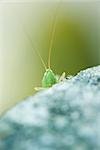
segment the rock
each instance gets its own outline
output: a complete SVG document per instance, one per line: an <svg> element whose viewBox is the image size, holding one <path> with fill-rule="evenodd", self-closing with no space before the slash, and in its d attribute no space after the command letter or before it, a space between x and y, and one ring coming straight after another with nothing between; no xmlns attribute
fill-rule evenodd
<svg viewBox="0 0 100 150"><path fill-rule="evenodd" d="M79 73L74 77L67 79L60 83L55 85L47 90L39 92L34 96L29 97L9 111L0 119L0 150L100 150L100 65L86 70Z"/></svg>

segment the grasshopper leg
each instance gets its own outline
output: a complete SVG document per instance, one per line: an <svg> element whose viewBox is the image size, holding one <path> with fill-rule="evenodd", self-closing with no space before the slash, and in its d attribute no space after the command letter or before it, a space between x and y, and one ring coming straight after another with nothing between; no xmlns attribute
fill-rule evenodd
<svg viewBox="0 0 100 150"><path fill-rule="evenodd" d="M59 79L59 82L64 80L65 78L65 74L66 76L65 72L63 72Z"/></svg>
<svg viewBox="0 0 100 150"><path fill-rule="evenodd" d="M34 90L37 91L43 90L47 88L39 87L35 87Z"/></svg>

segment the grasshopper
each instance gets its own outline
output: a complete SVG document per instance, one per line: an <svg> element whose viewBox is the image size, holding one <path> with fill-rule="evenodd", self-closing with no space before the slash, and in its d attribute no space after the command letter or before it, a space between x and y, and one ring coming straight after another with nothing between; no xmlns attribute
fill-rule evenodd
<svg viewBox="0 0 100 150"><path fill-rule="evenodd" d="M33 42L29 35L26 31L27 30L25 30L28 40L29 40L33 50L36 52L42 63L45 70L44 75L43 73L42 83L41 87L37 87L33 89L38 90L39 90L52 87L53 85L62 81L65 77L65 72L63 72L61 76L58 77L53 71L51 68L51 55L53 44L54 37L56 28L57 17L59 8L58 6L60 5L58 5L55 11L55 15L52 27L51 37L49 49L48 56L48 65L46 66L39 52L36 48L35 46L34 48Z"/></svg>

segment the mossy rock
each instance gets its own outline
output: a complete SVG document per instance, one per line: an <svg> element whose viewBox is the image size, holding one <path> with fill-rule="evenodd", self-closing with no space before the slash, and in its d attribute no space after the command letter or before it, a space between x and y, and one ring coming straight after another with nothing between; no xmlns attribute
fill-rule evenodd
<svg viewBox="0 0 100 150"><path fill-rule="evenodd" d="M80 72L79 74L74 77L67 79L60 83L53 86L53 87L43 91L39 92L34 96L29 97L19 104L7 112L0 120L0 150L100 150L100 65Z"/></svg>

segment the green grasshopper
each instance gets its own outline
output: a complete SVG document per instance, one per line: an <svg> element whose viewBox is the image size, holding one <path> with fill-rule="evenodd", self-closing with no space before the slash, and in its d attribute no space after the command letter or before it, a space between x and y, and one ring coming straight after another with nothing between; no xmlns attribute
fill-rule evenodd
<svg viewBox="0 0 100 150"><path fill-rule="evenodd" d="M36 52L40 59L43 65L45 70L42 80L42 87L37 87L33 89L38 90L39 90L52 87L54 84L58 83L64 79L65 77L65 72L62 73L61 77L59 77L56 75L55 74L51 68L50 64L51 62L51 52L53 44L53 41L55 33L56 26L57 16L58 10L57 12L58 8L57 6L55 13L56 11L55 16L52 28L51 37L49 49L48 60L48 65L46 66L39 52L36 48L35 46L33 49L33 42L28 33L26 33L26 34L29 40L33 50ZM26 30L24 31L26 32Z"/></svg>

